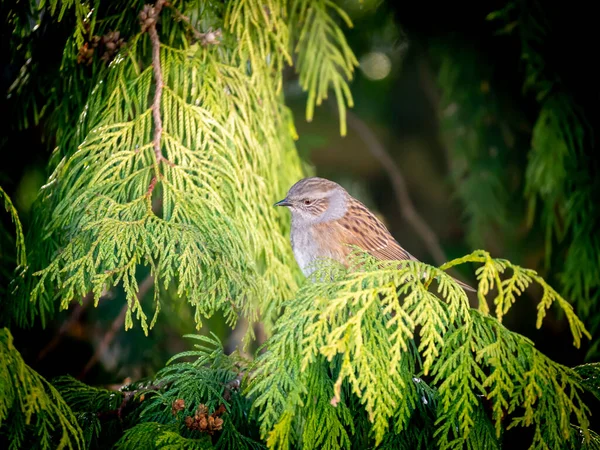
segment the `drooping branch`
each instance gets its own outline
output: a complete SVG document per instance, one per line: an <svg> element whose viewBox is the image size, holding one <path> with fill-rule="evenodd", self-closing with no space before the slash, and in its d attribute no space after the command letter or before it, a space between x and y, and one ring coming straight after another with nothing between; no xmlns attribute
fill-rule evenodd
<svg viewBox="0 0 600 450"><path fill-rule="evenodd" d="M97 413L97 417L102 420L103 419L110 419L116 416L121 422L123 419L123 415L126 408L130 402L134 399L136 395L142 392L158 391L164 387L165 387L166 383L160 383L152 385L130 391L124 391L123 399L121 403L118 408L112 410L106 411L101 411Z"/></svg>

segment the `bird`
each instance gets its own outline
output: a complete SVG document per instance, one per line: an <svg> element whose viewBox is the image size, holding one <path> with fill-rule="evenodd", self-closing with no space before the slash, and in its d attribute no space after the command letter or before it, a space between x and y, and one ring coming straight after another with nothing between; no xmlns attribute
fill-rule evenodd
<svg viewBox="0 0 600 450"><path fill-rule="evenodd" d="M314 269L314 263L319 259L330 258L348 268L348 257L352 250L351 245L356 246L378 260L406 260L419 261L401 246L382 222L361 202L350 194L339 184L323 177L307 177L298 181L290 187L284 199L277 202L272 206L289 208L291 215L291 223L290 240L295 259L304 275L308 278ZM463 289L474 292L474 288L463 282L453 278Z"/></svg>

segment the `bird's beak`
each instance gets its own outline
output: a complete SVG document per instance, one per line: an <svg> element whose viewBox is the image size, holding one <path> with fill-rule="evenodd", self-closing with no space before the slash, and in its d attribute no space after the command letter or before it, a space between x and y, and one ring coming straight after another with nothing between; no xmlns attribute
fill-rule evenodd
<svg viewBox="0 0 600 450"><path fill-rule="evenodd" d="M287 198L284 199L279 201L274 204L273 206L292 206L292 203L287 200Z"/></svg>

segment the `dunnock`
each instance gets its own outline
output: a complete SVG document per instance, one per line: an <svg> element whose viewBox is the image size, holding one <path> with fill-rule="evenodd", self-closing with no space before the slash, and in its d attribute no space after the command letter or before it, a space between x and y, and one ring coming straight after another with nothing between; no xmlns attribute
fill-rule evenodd
<svg viewBox="0 0 600 450"><path fill-rule="evenodd" d="M286 197L273 206L287 206L292 213L291 234L291 243L296 260L305 276L310 276L314 262L321 258L332 258L347 267L346 258L352 250L348 245L355 245L379 260L416 260L416 258L400 246L387 229L362 203L353 197L340 185L332 181L318 177L309 177L296 182L289 190ZM472 287L460 281L456 280L465 290L476 291Z"/></svg>

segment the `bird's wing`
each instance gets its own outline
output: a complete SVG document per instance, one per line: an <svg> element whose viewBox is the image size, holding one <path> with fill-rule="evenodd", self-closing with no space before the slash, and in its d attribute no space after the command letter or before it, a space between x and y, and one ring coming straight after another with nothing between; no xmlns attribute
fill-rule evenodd
<svg viewBox="0 0 600 450"><path fill-rule="evenodd" d="M361 203L354 199L350 204L346 213L342 218L331 222L316 224L315 227L318 232L314 234L319 240L319 247L326 248L329 256L347 265L347 256L351 251L350 244L358 247L380 260L418 260L414 256L400 246L380 220L376 217ZM463 289L475 292L474 288L456 278L452 277ZM338 242L347 245L337 245Z"/></svg>
<svg viewBox="0 0 600 450"><path fill-rule="evenodd" d="M347 213L342 218L337 221L342 230L342 238L345 244L356 245L376 258L383 260L415 260L417 259L400 246L381 221L370 212L363 204L355 200L350 203Z"/></svg>

